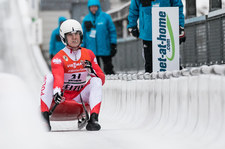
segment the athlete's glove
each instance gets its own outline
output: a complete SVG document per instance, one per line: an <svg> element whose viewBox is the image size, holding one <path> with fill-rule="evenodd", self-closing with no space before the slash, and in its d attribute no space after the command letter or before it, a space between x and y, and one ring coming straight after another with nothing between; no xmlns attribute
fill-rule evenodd
<svg viewBox="0 0 225 149"><path fill-rule="evenodd" d="M94 70L90 61L86 60L85 61L81 61L82 64L84 68L88 69L89 73L91 73L95 75L96 77L97 75Z"/></svg>
<svg viewBox="0 0 225 149"><path fill-rule="evenodd" d="M57 93L54 94L54 100L56 104L57 104L61 103L62 99L62 94L57 92Z"/></svg>
<svg viewBox="0 0 225 149"><path fill-rule="evenodd" d="M179 43L182 44L180 43L185 42L186 38L185 34L184 27L179 26Z"/></svg>
<svg viewBox="0 0 225 149"><path fill-rule="evenodd" d="M117 52L117 45L115 44L111 44L111 56L114 57Z"/></svg>
<svg viewBox="0 0 225 149"><path fill-rule="evenodd" d="M83 67L88 69L89 72L92 73L95 71L93 70L91 62L87 60L86 59L83 63Z"/></svg>
<svg viewBox="0 0 225 149"><path fill-rule="evenodd" d="M85 60L84 63L84 68L88 68L93 69L92 66L91 62L87 60Z"/></svg>
<svg viewBox="0 0 225 149"><path fill-rule="evenodd" d="M128 28L128 32L131 34L133 34L131 35L137 38L139 37L139 31L137 27L132 27L134 28Z"/></svg>

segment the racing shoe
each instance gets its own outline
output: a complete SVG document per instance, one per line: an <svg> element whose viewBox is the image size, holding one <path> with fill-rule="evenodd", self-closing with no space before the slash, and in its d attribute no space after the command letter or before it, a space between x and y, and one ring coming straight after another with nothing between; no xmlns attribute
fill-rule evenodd
<svg viewBox="0 0 225 149"><path fill-rule="evenodd" d="M101 129L101 127L98 123L98 114L94 113L92 113L90 117L90 120L89 120L87 125L86 128L88 131L97 131Z"/></svg>
<svg viewBox="0 0 225 149"><path fill-rule="evenodd" d="M47 112L41 112L47 126L48 131L51 131L51 127L49 117L49 112L45 111Z"/></svg>

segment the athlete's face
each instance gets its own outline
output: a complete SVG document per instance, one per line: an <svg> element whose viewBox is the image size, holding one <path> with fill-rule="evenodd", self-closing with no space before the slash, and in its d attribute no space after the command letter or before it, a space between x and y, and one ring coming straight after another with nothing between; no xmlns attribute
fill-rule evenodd
<svg viewBox="0 0 225 149"><path fill-rule="evenodd" d="M74 48L79 47L80 43L80 36L79 32L75 32L77 33L68 33L66 36L69 47L70 46Z"/></svg>
<svg viewBox="0 0 225 149"><path fill-rule="evenodd" d="M90 6L89 8L91 12L91 13L95 15L98 9L98 6Z"/></svg>

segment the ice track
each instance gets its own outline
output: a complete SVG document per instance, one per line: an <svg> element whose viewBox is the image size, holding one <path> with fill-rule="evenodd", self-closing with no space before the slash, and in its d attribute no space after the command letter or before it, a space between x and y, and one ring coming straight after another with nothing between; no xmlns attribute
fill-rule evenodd
<svg viewBox="0 0 225 149"><path fill-rule="evenodd" d="M29 35L31 23L26 5L27 0L0 0L0 15L4 22L0 24L1 39L11 39L9 40L0 40L0 50L1 54L0 61L0 127L0 149L14 149L18 148L29 149L61 149L88 148L97 149L101 148L114 149L177 149L225 149L225 126L224 122L225 114L225 75L225 66L205 66L188 70L169 72L165 73L137 74L130 75L125 74L108 76L105 84L103 88L103 99L100 117L101 131L95 132L88 132L85 130L77 130L77 121L63 122L52 122L53 132L46 132L43 127L39 113L39 95L44 75L49 72L38 47L31 42L32 36Z"/></svg>

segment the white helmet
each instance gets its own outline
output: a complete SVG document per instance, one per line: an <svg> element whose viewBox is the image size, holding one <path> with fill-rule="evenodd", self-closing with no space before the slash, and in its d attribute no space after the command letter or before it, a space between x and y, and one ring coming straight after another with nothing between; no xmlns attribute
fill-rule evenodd
<svg viewBox="0 0 225 149"><path fill-rule="evenodd" d="M68 33L73 33L80 32L81 42L82 42L83 35L83 31L80 23L77 21L73 19L69 19L65 21L61 24L60 29L60 34L61 40L65 46L66 44L67 46L67 42L65 37L67 36L64 36Z"/></svg>

